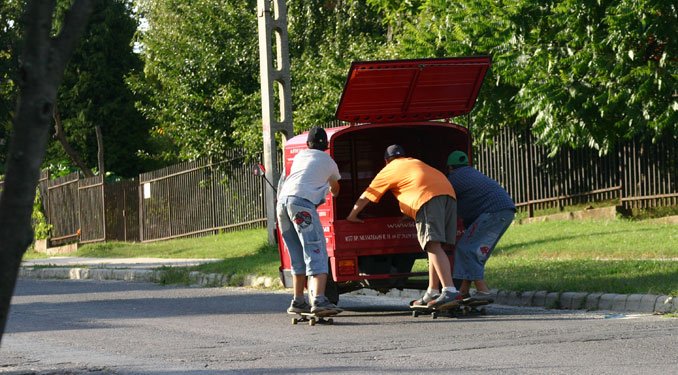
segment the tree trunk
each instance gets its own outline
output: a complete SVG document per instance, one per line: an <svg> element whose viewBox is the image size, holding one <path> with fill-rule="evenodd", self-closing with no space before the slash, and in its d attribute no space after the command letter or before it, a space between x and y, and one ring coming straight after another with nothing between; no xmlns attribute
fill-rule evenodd
<svg viewBox="0 0 678 375"><path fill-rule="evenodd" d="M97 156L99 175L105 176L104 152L103 133L102 135L101 125L95 125L95 130L98 149Z"/></svg>
<svg viewBox="0 0 678 375"><path fill-rule="evenodd" d="M21 57L18 75L19 96L13 122L14 128L7 157L4 189L0 199L0 344L8 316L10 304L23 254L34 238L31 221L32 207L40 172L40 167L44 157L58 87L62 80L66 64L81 36L93 7L91 0L76 0L65 17L62 29L56 37L50 37L55 6L55 0L27 0L25 4L23 45L25 46Z"/></svg>
<svg viewBox="0 0 678 375"><path fill-rule="evenodd" d="M62 121L61 123L60 113L57 106L55 105L54 113L55 129L55 136L62 146L65 152L78 167L81 170L85 177L94 177L94 175L81 158L79 154L72 148L66 137L63 126Z"/></svg>

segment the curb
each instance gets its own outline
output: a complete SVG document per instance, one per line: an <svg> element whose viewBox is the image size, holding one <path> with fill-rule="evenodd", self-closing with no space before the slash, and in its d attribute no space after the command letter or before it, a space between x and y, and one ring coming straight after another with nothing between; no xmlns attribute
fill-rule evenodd
<svg viewBox="0 0 678 375"><path fill-rule="evenodd" d="M532 291L519 292L499 290L491 290L495 302L503 305L552 309L573 310L603 310L630 313L652 313L657 314L678 313L678 297L665 295L596 293ZM43 268L21 267L19 277L36 279L89 280L113 280L133 282L150 282L157 283L162 281L165 271L144 269L72 268L63 267ZM199 287L220 287L229 285L230 276L216 273L207 274L195 271L189 273L190 286ZM408 289L401 290L393 289L385 294L369 289L361 289L350 294L377 296L382 294L396 298L415 299L420 297L422 292L418 290ZM267 288L282 288L282 284L278 278L249 275L242 280L241 286Z"/></svg>

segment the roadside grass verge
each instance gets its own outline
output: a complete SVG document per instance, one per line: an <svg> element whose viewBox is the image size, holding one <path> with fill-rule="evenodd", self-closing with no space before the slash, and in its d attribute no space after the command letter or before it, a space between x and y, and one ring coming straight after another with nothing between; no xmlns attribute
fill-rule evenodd
<svg viewBox="0 0 678 375"><path fill-rule="evenodd" d="M543 290L551 292L574 292L634 294L668 294L678 296L678 261L638 260L621 260L607 261L578 259L572 260L557 260L547 259L543 260L515 258L498 257L489 261L486 268L486 280L491 287L505 290L518 291L526 291Z"/></svg>
<svg viewBox="0 0 678 375"><path fill-rule="evenodd" d="M678 226L630 220L612 220L608 221L554 221L510 226L487 264L486 277L490 287L504 290L521 291L529 290L598 292L631 294L635 293L670 294L678 297ZM254 229L205 237L171 240L144 244L124 243L93 244L82 246L75 255L85 257L137 257L222 259L214 263L167 272L165 283L188 283L188 272L195 270L207 273L220 273L230 276L230 285L238 285L246 275L277 277L280 262L277 247L268 244L266 230ZM426 259L415 262L415 270L426 270Z"/></svg>
<svg viewBox="0 0 678 375"><path fill-rule="evenodd" d="M616 220L553 221L518 225L514 224L509 228L493 253L494 258L500 256L533 259L615 259L626 260L649 259L671 259L678 260L678 225L660 224L620 219Z"/></svg>
<svg viewBox="0 0 678 375"><path fill-rule="evenodd" d="M525 291L544 290L552 292L598 292L628 294L664 294L678 296L678 226L620 219L605 221L555 221L515 225L509 228L486 265L486 280L491 288L515 291ZM426 260L418 260L414 267L419 271L425 271L427 266Z"/></svg>

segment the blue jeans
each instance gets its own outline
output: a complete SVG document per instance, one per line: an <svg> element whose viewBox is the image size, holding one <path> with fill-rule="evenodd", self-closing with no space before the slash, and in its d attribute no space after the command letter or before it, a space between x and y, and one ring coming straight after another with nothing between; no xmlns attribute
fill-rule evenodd
<svg viewBox="0 0 678 375"><path fill-rule="evenodd" d="M314 204L308 200L294 196L288 196L279 201L276 208L279 228L290 257L292 269L292 274L309 276L328 273L328 257L326 247L326 242L318 213Z"/></svg>
<svg viewBox="0 0 678 375"><path fill-rule="evenodd" d="M515 214L514 210L504 210L494 213L483 213L468 227L456 245L453 275L454 279L471 280L484 280L484 272L485 264L499 240L513 221Z"/></svg>

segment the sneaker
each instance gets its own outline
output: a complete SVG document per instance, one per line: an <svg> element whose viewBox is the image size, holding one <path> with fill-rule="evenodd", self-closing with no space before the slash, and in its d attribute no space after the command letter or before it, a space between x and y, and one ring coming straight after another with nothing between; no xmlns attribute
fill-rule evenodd
<svg viewBox="0 0 678 375"><path fill-rule="evenodd" d="M301 302L301 303L297 302L293 299L290 305L290 306L287 310L287 312L291 314L298 313L298 314L303 313L310 313L311 311L311 306L305 301Z"/></svg>
<svg viewBox="0 0 678 375"><path fill-rule="evenodd" d="M426 305L430 308L452 308L460 305L462 301L462 297L460 293L456 292L445 291L436 299L431 301Z"/></svg>
<svg viewBox="0 0 678 375"><path fill-rule="evenodd" d="M473 295L463 299L463 303L467 305L481 305L490 304L494 302L491 293L487 292L475 292Z"/></svg>
<svg viewBox="0 0 678 375"><path fill-rule="evenodd" d="M334 304L330 302L327 298L316 298L313 302L310 312L321 316L328 315L332 315L337 314L343 311L343 310L339 308Z"/></svg>
<svg viewBox="0 0 678 375"><path fill-rule="evenodd" d="M439 296L439 294L430 295L427 291L422 297L416 300L411 301L410 303L410 307L413 308L428 308L427 304L431 301L437 299Z"/></svg>

